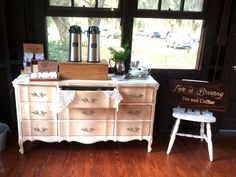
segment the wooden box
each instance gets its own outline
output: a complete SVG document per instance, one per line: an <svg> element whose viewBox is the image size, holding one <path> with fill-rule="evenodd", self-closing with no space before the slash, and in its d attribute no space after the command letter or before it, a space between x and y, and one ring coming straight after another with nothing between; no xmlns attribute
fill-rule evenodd
<svg viewBox="0 0 236 177"><path fill-rule="evenodd" d="M58 61L56 60L38 60L38 71L41 72L58 72Z"/></svg>
<svg viewBox="0 0 236 177"><path fill-rule="evenodd" d="M101 62L97 63L91 63L83 61L84 62L63 62L59 63L59 67L60 79L63 80L106 80L108 79L108 65L106 60L102 60Z"/></svg>

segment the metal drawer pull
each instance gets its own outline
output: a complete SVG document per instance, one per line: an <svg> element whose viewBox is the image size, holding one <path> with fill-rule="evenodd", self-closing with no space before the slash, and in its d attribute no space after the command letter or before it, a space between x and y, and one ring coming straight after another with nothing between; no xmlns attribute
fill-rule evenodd
<svg viewBox="0 0 236 177"><path fill-rule="evenodd" d="M137 98L136 99L143 97L144 95L140 93L131 93L129 96L133 98Z"/></svg>
<svg viewBox="0 0 236 177"><path fill-rule="evenodd" d="M82 128L82 131L87 132L91 132L97 129L93 128Z"/></svg>
<svg viewBox="0 0 236 177"><path fill-rule="evenodd" d="M33 111L32 113L35 115L43 116L47 114L47 112L41 111Z"/></svg>
<svg viewBox="0 0 236 177"><path fill-rule="evenodd" d="M84 113L82 114L89 116L89 115L93 115L95 112L96 111L86 110L81 112Z"/></svg>
<svg viewBox="0 0 236 177"><path fill-rule="evenodd" d="M85 98L80 99L85 103L94 103L98 101L98 99L96 98L90 98L92 99Z"/></svg>
<svg viewBox="0 0 236 177"><path fill-rule="evenodd" d="M126 129L130 132L137 132L141 129L137 127L130 127Z"/></svg>
<svg viewBox="0 0 236 177"><path fill-rule="evenodd" d="M34 128L34 131L43 133L44 132L48 130L48 128L41 128L41 129L37 127L38 128Z"/></svg>
<svg viewBox="0 0 236 177"><path fill-rule="evenodd" d="M142 112L140 111L134 110L136 111L130 110L132 111L128 111L128 115L129 114L133 116L138 115Z"/></svg>
<svg viewBox="0 0 236 177"><path fill-rule="evenodd" d="M46 94L41 92L39 93L34 92L30 94L34 97L44 98L42 97L46 96Z"/></svg>

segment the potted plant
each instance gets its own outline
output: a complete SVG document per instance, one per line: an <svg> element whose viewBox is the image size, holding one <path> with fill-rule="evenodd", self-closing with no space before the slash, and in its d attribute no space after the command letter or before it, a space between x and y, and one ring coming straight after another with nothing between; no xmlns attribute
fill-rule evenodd
<svg viewBox="0 0 236 177"><path fill-rule="evenodd" d="M124 62L127 58L130 55L131 51L129 48L129 44L127 43L125 43L122 47L116 48L110 47L108 48L113 56L114 57L109 60L109 64L111 65L111 61L113 61L115 63L114 68L114 73L118 75L122 75L125 74L125 67Z"/></svg>

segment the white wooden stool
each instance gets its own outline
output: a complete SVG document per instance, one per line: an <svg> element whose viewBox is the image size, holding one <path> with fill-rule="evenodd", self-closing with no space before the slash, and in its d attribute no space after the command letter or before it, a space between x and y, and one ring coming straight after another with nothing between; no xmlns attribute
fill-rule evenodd
<svg viewBox="0 0 236 177"><path fill-rule="evenodd" d="M209 157L210 161L213 161L213 147L212 140L211 125L209 124L216 122L216 118L214 117L212 112L206 111L201 111L194 109L188 109L177 107L175 108L173 108L173 117L177 119L176 120L174 127L173 127L169 143L167 151L167 154L170 154L170 152L174 143L176 136L176 135L181 136L196 138L202 139L201 140L201 141L205 140L206 141L208 145L208 149ZM199 122L200 124L200 135L186 134L182 133L178 133L178 131L181 120L196 122ZM206 125L206 134L205 131L205 123Z"/></svg>

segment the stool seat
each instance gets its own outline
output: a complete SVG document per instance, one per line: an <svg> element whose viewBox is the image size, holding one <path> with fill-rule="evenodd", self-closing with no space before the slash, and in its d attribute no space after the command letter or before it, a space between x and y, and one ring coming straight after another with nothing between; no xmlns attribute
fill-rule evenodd
<svg viewBox="0 0 236 177"><path fill-rule="evenodd" d="M205 110L207 111L200 111L196 109L190 109L178 107L174 107L173 110L172 116L175 118L176 118L175 125L174 125L172 130L168 147L167 152L167 154L170 154L170 152L174 143L176 136L183 136L191 138L197 138L201 139L201 141L205 140L207 142L208 146L208 152L210 161L213 161L213 147L212 140L211 125L209 124L216 122L216 118L214 117L212 112ZM196 135L183 133L179 133L178 131L181 120L187 121L198 122L200 123L200 135ZM205 130L205 123L206 125L206 133Z"/></svg>
<svg viewBox="0 0 236 177"><path fill-rule="evenodd" d="M188 109L177 107L178 108L173 108L173 114L172 114L174 118L178 118L184 120L198 122L208 122L212 123L216 122L216 118L213 115L213 113L207 110L203 111L192 109Z"/></svg>

